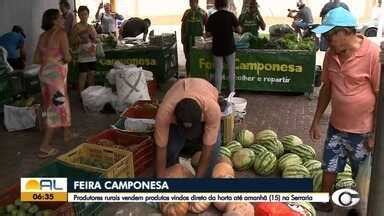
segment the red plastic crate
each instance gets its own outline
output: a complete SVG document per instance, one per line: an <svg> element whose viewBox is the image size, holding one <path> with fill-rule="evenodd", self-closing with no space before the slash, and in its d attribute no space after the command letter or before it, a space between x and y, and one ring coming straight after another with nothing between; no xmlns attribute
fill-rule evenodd
<svg viewBox="0 0 384 216"><path fill-rule="evenodd" d="M150 110L145 108L146 103L147 104L151 104L158 107L158 106L155 102L151 101L138 101L124 111L121 116L123 117L136 118L153 119L156 117L157 109L152 109Z"/></svg>
<svg viewBox="0 0 384 216"><path fill-rule="evenodd" d="M36 204L39 208L40 209L49 209L54 210L54 215L59 216L75 216L74 208L73 207L71 203L63 202L36 202L33 204ZM9 204L13 204L16 199L20 199L20 184L19 182L0 192L0 206L5 206Z"/></svg>
<svg viewBox="0 0 384 216"><path fill-rule="evenodd" d="M139 176L138 170L138 166L143 164L143 162L150 161L152 163L154 156L154 145L152 137L148 136L142 136L134 135L130 133L126 133L116 130L112 129L108 129L100 133L87 139L87 143L96 144L102 139L107 139L112 141L116 144L114 147L125 149L133 153L133 159L135 176Z"/></svg>

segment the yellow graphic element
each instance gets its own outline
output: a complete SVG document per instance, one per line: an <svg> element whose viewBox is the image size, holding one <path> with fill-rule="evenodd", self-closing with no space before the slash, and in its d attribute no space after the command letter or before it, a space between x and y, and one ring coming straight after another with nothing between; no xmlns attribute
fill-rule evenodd
<svg viewBox="0 0 384 216"><path fill-rule="evenodd" d="M39 181L35 180L29 180L26 184L25 188L27 189L25 190L40 190L40 185Z"/></svg>
<svg viewBox="0 0 384 216"><path fill-rule="evenodd" d="M102 65L112 66L116 61L118 61L127 65L131 64L143 66L156 66L157 64L157 63L156 59L148 58L125 58L123 59L103 59L98 62Z"/></svg>
<svg viewBox="0 0 384 216"><path fill-rule="evenodd" d="M255 72L256 74L260 75L260 72L268 72L287 73L302 73L303 71L303 65L287 64L270 63L252 62L241 62L238 58L235 60L236 64L236 70L249 71ZM213 62L208 60L204 58L200 58L199 61L199 68L205 70L209 70L213 69Z"/></svg>
<svg viewBox="0 0 384 216"><path fill-rule="evenodd" d="M50 192L45 193L27 192L22 192L21 195L20 200L24 202L59 202L65 202L69 199L68 198L67 192Z"/></svg>

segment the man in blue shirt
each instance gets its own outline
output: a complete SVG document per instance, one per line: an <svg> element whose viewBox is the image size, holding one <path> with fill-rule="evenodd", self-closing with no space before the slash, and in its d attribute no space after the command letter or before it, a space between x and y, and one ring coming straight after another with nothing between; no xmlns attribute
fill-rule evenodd
<svg viewBox="0 0 384 216"><path fill-rule="evenodd" d="M10 65L15 69L24 69L25 65L26 56L25 54L24 45L25 35L23 29L19 26L13 26L12 31L5 34L0 37L0 46L4 47L7 51L8 55L7 59ZM19 53L17 52L19 49Z"/></svg>

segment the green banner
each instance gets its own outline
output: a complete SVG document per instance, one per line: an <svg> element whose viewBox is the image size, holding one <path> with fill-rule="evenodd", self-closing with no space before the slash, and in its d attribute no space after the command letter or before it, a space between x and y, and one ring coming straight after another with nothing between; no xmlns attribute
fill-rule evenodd
<svg viewBox="0 0 384 216"><path fill-rule="evenodd" d="M271 50L257 50L239 49L236 53L236 89L240 90L263 91L292 92L312 92L314 84L316 55L315 52L305 51ZM210 50L191 49L191 76L204 78L208 80L214 80L214 70L213 57ZM223 78L223 85L227 86L226 75ZM226 68L223 73L227 74Z"/></svg>
<svg viewBox="0 0 384 216"><path fill-rule="evenodd" d="M101 59L98 59L97 63L96 72L96 78L97 84L103 84L105 81L105 76L117 61L127 65L132 64L141 67L154 73L154 77L159 83L163 83L171 77L176 75L178 70L177 47L176 42L174 45L169 47L144 48L121 49L117 49L105 51L105 58ZM76 64L72 63L69 67L70 73L70 83L74 84L77 83L78 73L78 69Z"/></svg>

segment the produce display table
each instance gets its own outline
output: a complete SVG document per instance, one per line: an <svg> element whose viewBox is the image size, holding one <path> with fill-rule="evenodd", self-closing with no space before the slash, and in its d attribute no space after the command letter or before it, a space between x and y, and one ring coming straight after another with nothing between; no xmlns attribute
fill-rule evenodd
<svg viewBox="0 0 384 216"><path fill-rule="evenodd" d="M309 93L313 92L315 76L315 71L316 53L311 51L291 50L267 50L245 49L238 49L236 55L236 89L240 90L259 91L288 92ZM214 70L213 57L209 49L191 48L190 70L193 77L200 77L209 80L214 80ZM223 87L227 86L227 76L223 76ZM223 74L227 74L226 67Z"/></svg>
<svg viewBox="0 0 384 216"><path fill-rule="evenodd" d="M125 48L105 49L105 58L101 59L98 59L97 63L96 80L97 84L104 84L105 80L105 76L113 66L116 61L118 61L124 64L132 64L143 67L145 69L153 72L155 80L160 84L165 82L170 78L177 75L178 69L177 42L176 41L172 44L161 46L143 45L130 48ZM71 63L70 67L70 73L69 80L71 84L77 84L78 71L76 63Z"/></svg>

